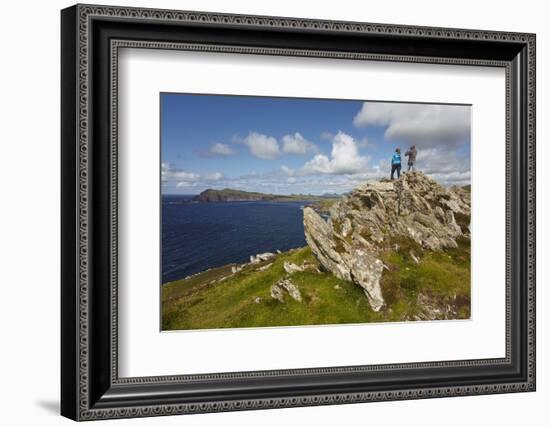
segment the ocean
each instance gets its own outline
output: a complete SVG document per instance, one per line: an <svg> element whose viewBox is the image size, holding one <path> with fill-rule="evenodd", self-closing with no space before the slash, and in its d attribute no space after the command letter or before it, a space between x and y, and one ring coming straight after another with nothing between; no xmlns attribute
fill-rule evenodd
<svg viewBox="0 0 550 426"><path fill-rule="evenodd" d="M243 263L249 261L250 256L266 252L284 251L305 245L302 208L309 202L276 202L254 201L208 203L189 202L192 196L178 195L165 195L162 199L162 279L163 283L181 279L199 272L231 263Z"/></svg>

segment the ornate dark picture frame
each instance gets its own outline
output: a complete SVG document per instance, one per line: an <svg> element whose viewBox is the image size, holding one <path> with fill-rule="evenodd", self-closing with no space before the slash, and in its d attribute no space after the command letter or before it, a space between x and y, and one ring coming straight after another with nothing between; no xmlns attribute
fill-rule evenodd
<svg viewBox="0 0 550 426"><path fill-rule="evenodd" d="M77 5L61 11L62 86L62 181L61 386L61 414L75 420L84 420L285 407L529 391L535 391L535 35L531 34L298 19L84 5ZM177 376L119 378L117 361L117 51L122 47L230 52L243 54L288 55L379 61L415 62L502 67L506 70L507 152L506 179L506 354L505 358L370 366L329 366L325 368Z"/></svg>

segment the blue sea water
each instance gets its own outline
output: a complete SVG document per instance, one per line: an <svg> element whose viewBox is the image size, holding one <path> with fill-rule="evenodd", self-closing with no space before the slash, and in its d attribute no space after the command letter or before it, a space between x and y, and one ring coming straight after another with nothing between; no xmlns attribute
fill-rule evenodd
<svg viewBox="0 0 550 426"><path fill-rule="evenodd" d="M242 263L248 261L251 255L279 250L283 251L305 245L302 207L309 202L266 202L262 201L203 203L189 202L191 196L165 195L162 199L162 279L163 283L183 278L210 268L222 266L231 263Z"/></svg>

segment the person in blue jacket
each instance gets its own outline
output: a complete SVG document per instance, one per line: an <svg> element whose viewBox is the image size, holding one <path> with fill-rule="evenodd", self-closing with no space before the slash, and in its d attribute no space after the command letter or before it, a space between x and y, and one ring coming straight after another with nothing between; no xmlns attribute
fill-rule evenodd
<svg viewBox="0 0 550 426"><path fill-rule="evenodd" d="M394 177L394 173L397 172L397 176L398 180L400 178L401 164L401 159L400 148L396 148L395 152L392 157L391 163L392 163L391 174L391 178L393 181Z"/></svg>

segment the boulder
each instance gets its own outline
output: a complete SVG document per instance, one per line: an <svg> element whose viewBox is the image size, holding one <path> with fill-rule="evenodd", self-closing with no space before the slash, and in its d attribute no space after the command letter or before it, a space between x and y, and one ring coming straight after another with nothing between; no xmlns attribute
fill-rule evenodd
<svg viewBox="0 0 550 426"><path fill-rule="evenodd" d="M284 302L285 293L290 295L295 301L301 302L302 300L301 294L299 290L289 278L285 278L280 280L276 283L272 285L271 290L271 297L277 300L282 303Z"/></svg>
<svg viewBox="0 0 550 426"><path fill-rule="evenodd" d="M268 260L276 256L276 254L268 252L264 253L261 253L254 256L250 256L250 260L249 263L252 264L260 263L260 262Z"/></svg>
<svg viewBox="0 0 550 426"><path fill-rule="evenodd" d="M281 303L284 303L284 293L283 288L275 284L271 287L271 289L270 293L272 298L277 300Z"/></svg>
<svg viewBox="0 0 550 426"><path fill-rule="evenodd" d="M266 264L262 266L257 268L258 271L264 271L270 268L273 264L274 263L269 263L267 264Z"/></svg>
<svg viewBox="0 0 550 426"><path fill-rule="evenodd" d="M312 263L304 262L302 265L298 265L288 261L285 261L283 265L284 271L290 275L291 275L297 272L303 272L307 270L315 271L318 272L317 266L316 265Z"/></svg>

